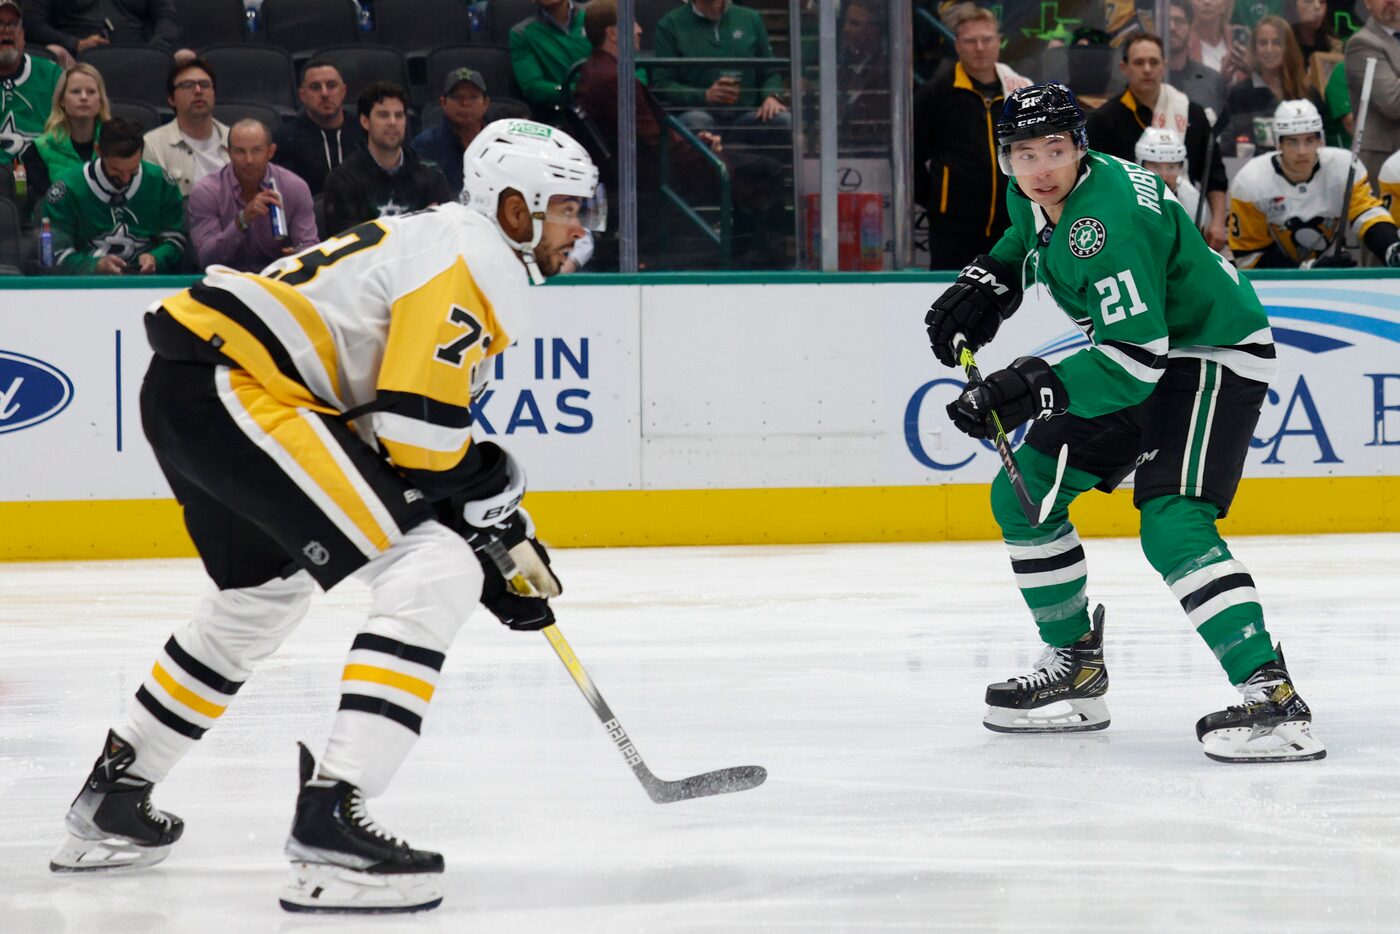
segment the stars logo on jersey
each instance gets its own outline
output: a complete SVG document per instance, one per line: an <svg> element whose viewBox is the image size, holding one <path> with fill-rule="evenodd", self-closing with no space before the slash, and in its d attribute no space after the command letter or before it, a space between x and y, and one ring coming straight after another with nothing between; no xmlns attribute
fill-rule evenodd
<svg viewBox="0 0 1400 934"><path fill-rule="evenodd" d="M129 225L123 221L117 227L107 234L92 241L94 255L114 255L124 260L131 260L148 242L145 238L134 236L130 233Z"/></svg>
<svg viewBox="0 0 1400 934"><path fill-rule="evenodd" d="M22 154L29 144L29 138L17 128L14 113L10 112L5 114L4 122L0 122L0 150L12 158L17 158Z"/></svg>
<svg viewBox="0 0 1400 934"><path fill-rule="evenodd" d="M392 199L377 207L379 217L390 217L399 216L408 212L407 206L398 204Z"/></svg>
<svg viewBox="0 0 1400 934"><path fill-rule="evenodd" d="M1103 224L1095 218L1085 217L1073 222L1068 233L1069 248L1073 255L1079 258L1088 258L1098 253L1103 247L1106 241L1106 230Z"/></svg>
<svg viewBox="0 0 1400 934"><path fill-rule="evenodd" d="M60 181L52 184L46 195L47 200L53 204L58 204L63 200L67 193L67 187L64 182Z"/></svg>

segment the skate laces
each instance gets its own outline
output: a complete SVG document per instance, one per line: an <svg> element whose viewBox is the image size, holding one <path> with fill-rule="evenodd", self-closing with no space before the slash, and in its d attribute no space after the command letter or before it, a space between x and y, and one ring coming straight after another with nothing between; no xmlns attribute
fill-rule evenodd
<svg viewBox="0 0 1400 934"><path fill-rule="evenodd" d="M351 788L347 797L346 805L351 821L359 828L396 846L408 845L386 831L369 816L366 804L358 788Z"/></svg>
<svg viewBox="0 0 1400 934"><path fill-rule="evenodd" d="M1232 705L1232 709L1246 709L1256 705L1273 703L1272 694L1274 689L1287 681L1287 676L1275 670L1268 673L1258 673L1238 687L1243 696L1243 703L1236 705Z"/></svg>
<svg viewBox="0 0 1400 934"><path fill-rule="evenodd" d="M1027 687L1039 688L1069 672L1072 649L1047 645L1044 652L1035 664L1035 670L1029 674L1016 676L1011 679Z"/></svg>
<svg viewBox="0 0 1400 934"><path fill-rule="evenodd" d="M171 825L171 820L168 815L154 807L150 798L149 785L142 800L142 807L144 812L148 818L164 827L169 828Z"/></svg>

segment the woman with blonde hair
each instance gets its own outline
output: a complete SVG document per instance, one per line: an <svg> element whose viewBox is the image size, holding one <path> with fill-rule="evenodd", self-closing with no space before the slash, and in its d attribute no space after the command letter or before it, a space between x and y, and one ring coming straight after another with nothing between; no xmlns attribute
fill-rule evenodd
<svg viewBox="0 0 1400 934"><path fill-rule="evenodd" d="M50 178L57 182L70 170L95 158L95 148L102 124L111 119L110 105L102 75L92 65L80 62L65 70L55 86L51 113L45 125L44 132L35 143L48 167Z"/></svg>
<svg viewBox="0 0 1400 934"><path fill-rule="evenodd" d="M1280 16L1269 15L1261 18L1256 25L1249 46L1250 75L1230 88L1227 105L1232 117L1225 144L1249 142L1259 151L1275 148L1271 131L1272 116L1279 103L1285 100L1309 99L1321 108L1320 97L1307 80L1300 48L1289 23Z"/></svg>

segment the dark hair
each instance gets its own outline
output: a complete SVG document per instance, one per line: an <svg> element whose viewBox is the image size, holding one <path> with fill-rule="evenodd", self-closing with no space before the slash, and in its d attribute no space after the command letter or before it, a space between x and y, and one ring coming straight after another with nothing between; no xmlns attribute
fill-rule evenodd
<svg viewBox="0 0 1400 934"><path fill-rule="evenodd" d="M1173 6L1182 9L1188 23L1194 22L1194 11L1189 0L1168 0L1169 9Z"/></svg>
<svg viewBox="0 0 1400 934"><path fill-rule="evenodd" d="M584 32L591 46L595 49L600 48L605 40L606 29L618 25L618 13L616 0L593 0L586 9L584 21Z"/></svg>
<svg viewBox="0 0 1400 934"><path fill-rule="evenodd" d="M299 87L305 83L307 72L313 69L320 68L331 68L335 70L339 78L343 81L343 77L337 64L329 58L320 57L316 57L307 62L302 68L298 84Z"/></svg>
<svg viewBox="0 0 1400 934"><path fill-rule="evenodd" d="M166 87L168 96L173 96L178 77L184 72L194 68L198 68L205 71L217 89L217 78L214 70L207 60L202 57L195 58L173 64L169 70L167 76Z"/></svg>
<svg viewBox="0 0 1400 934"><path fill-rule="evenodd" d="M399 99L406 111L410 105L407 92L400 86L392 82L384 81L376 81L368 86L358 98L357 109L358 115L362 117L368 117L376 104L390 98Z"/></svg>
<svg viewBox="0 0 1400 934"><path fill-rule="evenodd" d="M144 151L144 135L141 126L132 121L119 117L115 117L103 124L96 144L99 154L104 157L126 158Z"/></svg>
<svg viewBox="0 0 1400 934"><path fill-rule="evenodd" d="M1165 46L1162 38L1154 33L1143 31L1137 31L1127 36L1121 47L1121 53L1122 61L1126 63L1129 59L1130 49L1136 43L1147 41L1155 44L1165 59Z"/></svg>

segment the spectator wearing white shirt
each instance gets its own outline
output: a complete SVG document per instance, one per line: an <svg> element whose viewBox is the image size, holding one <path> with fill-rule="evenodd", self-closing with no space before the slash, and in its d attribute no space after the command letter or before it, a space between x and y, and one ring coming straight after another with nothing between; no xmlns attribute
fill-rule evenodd
<svg viewBox="0 0 1400 934"><path fill-rule="evenodd" d="M168 101L175 111L175 120L148 132L145 137L146 159L161 167L184 196L188 196L193 185L205 176L216 173L229 163L228 127L213 118L216 95L214 70L206 60L197 57L173 65L167 78Z"/></svg>

